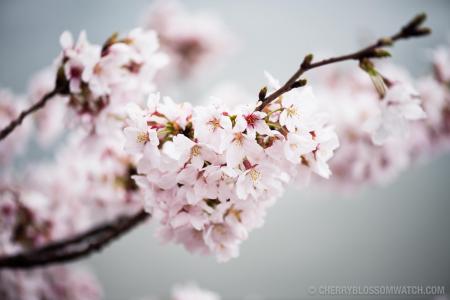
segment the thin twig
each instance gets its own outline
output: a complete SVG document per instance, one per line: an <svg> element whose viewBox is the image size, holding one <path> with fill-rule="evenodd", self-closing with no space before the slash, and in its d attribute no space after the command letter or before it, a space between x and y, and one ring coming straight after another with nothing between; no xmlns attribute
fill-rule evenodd
<svg viewBox="0 0 450 300"><path fill-rule="evenodd" d="M389 54L382 49L383 47L392 46L396 41L410 38L423 36L428 34L432 31L428 28L420 27L426 18L426 14L420 14L413 19L397 33L387 38L381 38L373 44L367 47L352 53L336 57L325 59L318 62L312 63L313 56L311 54L306 56L305 57L299 68L288 80L284 85L263 99L258 100L262 102L257 106L256 110L261 111L270 103L285 93L293 89L304 85L307 81L297 84L300 77L306 72L312 69L339 62L350 60L360 60L368 58L373 58L389 56Z"/></svg>
<svg viewBox="0 0 450 300"><path fill-rule="evenodd" d="M143 210L141 210L135 214L130 216L121 216L111 222L102 224L82 233L70 238L54 242L45 246L21 253L10 256L0 257L0 269L26 269L41 266L72 261L79 258L84 257L101 250L109 243L117 239L149 218L150 215Z"/></svg>

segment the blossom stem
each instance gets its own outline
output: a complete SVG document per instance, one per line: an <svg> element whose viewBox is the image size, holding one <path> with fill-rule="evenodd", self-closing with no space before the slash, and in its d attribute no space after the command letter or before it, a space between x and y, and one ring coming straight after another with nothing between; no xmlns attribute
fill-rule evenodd
<svg viewBox="0 0 450 300"><path fill-rule="evenodd" d="M257 106L256 110L261 111L270 103L285 93L288 92L294 88L302 86L302 84L297 84L301 76L306 72L312 69L339 62L350 60L359 60L373 58L379 58L389 56L389 53L382 49L384 47L392 46L396 41L409 38L425 36L431 33L431 29L424 27L420 27L426 18L426 14L419 14L407 24L401 28L401 30L392 36L378 39L375 43L362 49L352 53L336 57L326 59L316 62L312 62L313 57L311 53L305 57L299 68L288 80L285 84L275 91L261 100L258 101L262 102Z"/></svg>
<svg viewBox="0 0 450 300"><path fill-rule="evenodd" d="M70 238L60 240L38 248L9 256L0 257L0 269L27 269L39 266L68 262L84 257L101 250L109 243L117 239L143 222L151 216L142 209L133 215L127 216L120 216L110 222L99 225L87 231L74 236Z"/></svg>

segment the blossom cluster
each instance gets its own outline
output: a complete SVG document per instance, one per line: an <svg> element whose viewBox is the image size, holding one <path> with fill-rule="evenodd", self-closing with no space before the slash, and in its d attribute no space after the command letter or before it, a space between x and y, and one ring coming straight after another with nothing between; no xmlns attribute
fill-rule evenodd
<svg viewBox="0 0 450 300"><path fill-rule="evenodd" d="M60 82L67 82L69 90L63 92L70 95L69 104L78 115L85 119L90 120L105 110L114 112L116 107L120 107L125 103L133 101L141 101L145 95L154 90L153 78L156 72L168 62L167 56L158 50L159 44L156 33L154 31L137 28L128 33L124 38L120 39L117 34L112 35L103 46L92 44L88 41L85 32L81 32L76 43L69 32L65 32L61 35L60 42L63 50L58 65L58 75Z"/></svg>
<svg viewBox="0 0 450 300"><path fill-rule="evenodd" d="M128 126L124 129L126 151L136 157L138 176L133 177L145 194L145 208L161 223L157 234L164 240L182 244L190 251L215 255L220 262L238 256L239 246L251 230L262 225L266 210L281 194L286 183L293 180L307 182L312 173L327 178L331 175L327 163L338 146L338 140L333 128L327 124L327 116L319 111L310 88L306 87L288 92L260 111L255 110L256 105L241 105L232 110L218 104L214 105L193 107L187 103L177 104L167 97L161 99L158 94L151 95L144 110L137 105L128 105ZM271 77L272 88L278 88L278 83Z"/></svg>

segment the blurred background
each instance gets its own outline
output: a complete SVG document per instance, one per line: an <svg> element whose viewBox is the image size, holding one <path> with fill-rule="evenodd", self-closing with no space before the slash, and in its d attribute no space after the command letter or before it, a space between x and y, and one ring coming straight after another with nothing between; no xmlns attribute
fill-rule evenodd
<svg viewBox="0 0 450 300"><path fill-rule="evenodd" d="M445 285L450 292L450 180L450 156L446 155L411 169L386 187L366 188L356 193L340 195L327 190L309 189L301 191L290 189L269 212L264 228L253 231L248 241L242 244L240 257L219 265L212 256L207 258L191 255L180 246L162 245L153 237L153 223L143 226L85 262L98 276L105 290L106 299L138 299L146 295L167 296L174 283L194 281L202 287L216 291L225 299L288 299L309 298L308 287L328 285ZM429 17L428 25L434 30L431 37L397 44L392 52L394 62L404 66L417 76L429 72L428 53L431 48L448 42L450 31L450 2L446 0L424 1L244 1L183 1L190 11L209 11L219 16L238 37L239 46L235 54L217 71L213 71L194 83L182 84L177 93L183 97L177 100L195 102L220 80L233 80L256 93L264 83L263 70L269 70L279 78L287 78L296 68L304 54L311 52L337 54L352 51L379 36L392 33L418 12L426 12ZM114 31L124 32L138 25L141 16L151 1L63 1L59 0L23 1L1 0L0 8L0 86L10 88L17 93L25 92L30 76L50 63L59 51L58 37L66 29L76 33L86 28L90 41L100 43ZM32 149L29 156L34 159L49 155Z"/></svg>

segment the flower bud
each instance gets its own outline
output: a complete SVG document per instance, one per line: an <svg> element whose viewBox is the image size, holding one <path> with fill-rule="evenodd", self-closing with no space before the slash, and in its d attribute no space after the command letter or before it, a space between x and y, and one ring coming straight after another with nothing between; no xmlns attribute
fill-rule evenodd
<svg viewBox="0 0 450 300"><path fill-rule="evenodd" d="M259 93L258 97L260 101L263 101L265 99L267 92L267 88L265 85L259 92Z"/></svg>
<svg viewBox="0 0 450 300"><path fill-rule="evenodd" d="M303 61L301 65L302 68L307 68L311 63L313 59L313 54L309 54L305 56Z"/></svg>
<svg viewBox="0 0 450 300"><path fill-rule="evenodd" d="M304 86L307 84L307 80L305 79L300 79L296 81L292 84L292 86L290 87L295 88L296 88Z"/></svg>

